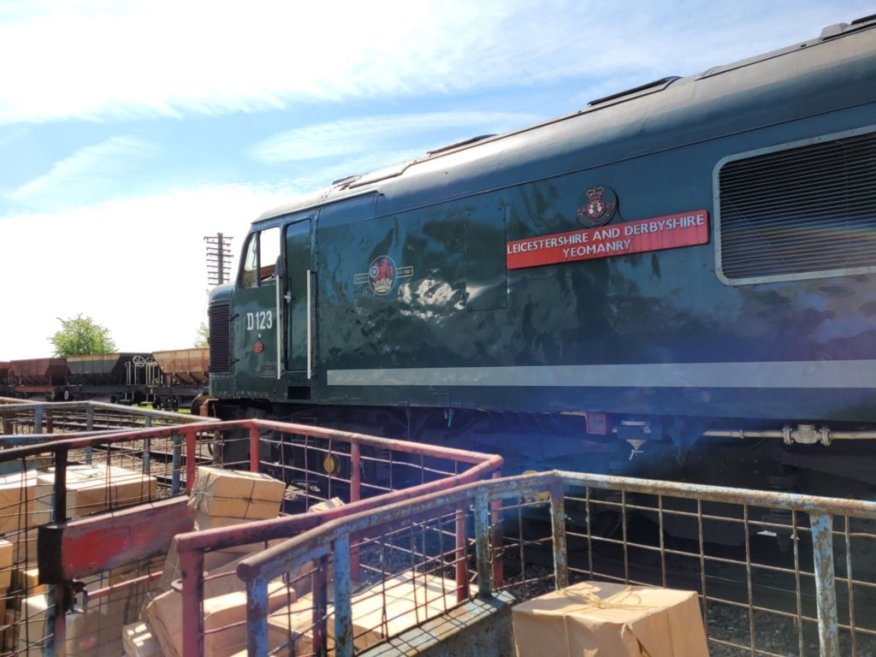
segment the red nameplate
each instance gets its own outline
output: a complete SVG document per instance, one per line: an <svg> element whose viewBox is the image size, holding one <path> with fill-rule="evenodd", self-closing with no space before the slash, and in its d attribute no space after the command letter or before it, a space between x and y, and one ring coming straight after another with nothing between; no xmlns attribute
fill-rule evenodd
<svg viewBox="0 0 876 657"><path fill-rule="evenodd" d="M708 213L705 209L635 221L511 241L506 243L506 262L508 270L577 261L602 258L703 244L709 242Z"/></svg>

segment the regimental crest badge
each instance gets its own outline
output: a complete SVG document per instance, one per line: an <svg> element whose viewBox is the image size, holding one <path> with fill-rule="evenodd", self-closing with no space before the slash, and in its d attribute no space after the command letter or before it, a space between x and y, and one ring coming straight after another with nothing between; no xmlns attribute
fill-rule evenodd
<svg viewBox="0 0 876 657"><path fill-rule="evenodd" d="M367 273L358 273L354 275L354 284L359 285L368 285L371 292L376 295L383 296L388 294L395 288L397 280L411 277L413 273L413 266L397 267L391 256L383 255L374 259L370 265Z"/></svg>
<svg viewBox="0 0 876 657"><path fill-rule="evenodd" d="M585 227L595 227L607 224L615 215L617 208L617 197L611 188L604 186L596 186L587 190L579 199L577 214L578 219Z"/></svg>

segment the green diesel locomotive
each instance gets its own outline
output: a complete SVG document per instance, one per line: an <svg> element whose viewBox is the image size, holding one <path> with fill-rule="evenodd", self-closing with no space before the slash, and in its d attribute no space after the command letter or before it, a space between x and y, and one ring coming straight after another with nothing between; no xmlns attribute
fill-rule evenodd
<svg viewBox="0 0 876 657"><path fill-rule="evenodd" d="M253 222L234 283L214 289L210 302L211 393L219 416L271 415L504 452L512 470L549 465L622 471L751 486L756 478L823 493L822 483L841 481L850 494L869 495L876 459L869 440L876 426L876 16L827 28L811 41L685 78L667 78L592 102L572 115L507 134L468 140L387 169L337 180L327 190L266 213Z"/></svg>

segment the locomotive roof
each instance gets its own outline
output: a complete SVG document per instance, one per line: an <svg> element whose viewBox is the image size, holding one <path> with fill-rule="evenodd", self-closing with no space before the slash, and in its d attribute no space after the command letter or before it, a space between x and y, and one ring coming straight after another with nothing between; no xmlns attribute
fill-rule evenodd
<svg viewBox="0 0 876 657"><path fill-rule="evenodd" d="M533 177L533 162L541 160L536 176L541 179L600 164L600 147L609 143L626 158L718 135L722 124L714 120L721 114L729 127L735 119L734 106L758 99L762 107L764 90L778 93L776 101L801 91L815 73L822 73L822 80L829 80L841 65L857 62L862 72L876 70L876 15L827 27L817 38L683 78L669 77L593 101L578 112L501 135L477 137L431 151L422 157L361 175L353 175L333 182L329 188L301 197L263 213L254 223L259 227L285 215L301 212L376 191L389 201L385 211L397 211L428 203L422 197L424 190L442 187L444 200L494 187L483 182L486 177L494 178L498 187L526 182ZM835 80L847 105L876 100L865 79L853 90L840 79ZM837 94L823 93L812 101L838 105ZM695 113L711 117L711 127L704 133ZM793 112L795 103L776 103L777 112ZM662 141L642 135L663 133ZM847 38L865 32L871 33L860 38ZM625 137L631 140L628 147L622 146Z"/></svg>

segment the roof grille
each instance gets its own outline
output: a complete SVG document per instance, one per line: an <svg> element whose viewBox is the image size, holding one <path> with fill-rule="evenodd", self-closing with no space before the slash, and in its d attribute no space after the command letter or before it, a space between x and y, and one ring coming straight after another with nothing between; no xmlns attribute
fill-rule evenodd
<svg viewBox="0 0 876 657"><path fill-rule="evenodd" d="M748 283L876 272L876 132L775 151L729 162L719 172L720 202L720 272L729 282Z"/></svg>

